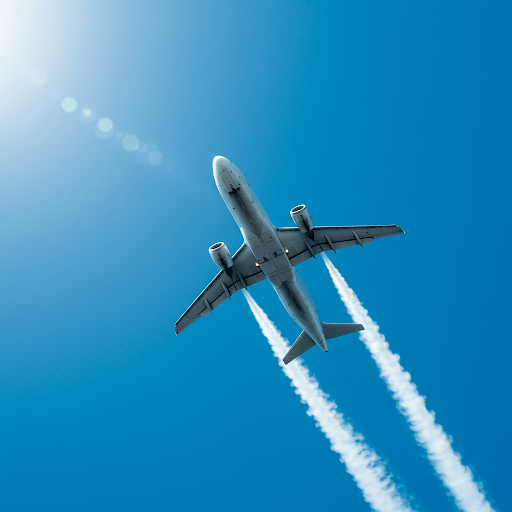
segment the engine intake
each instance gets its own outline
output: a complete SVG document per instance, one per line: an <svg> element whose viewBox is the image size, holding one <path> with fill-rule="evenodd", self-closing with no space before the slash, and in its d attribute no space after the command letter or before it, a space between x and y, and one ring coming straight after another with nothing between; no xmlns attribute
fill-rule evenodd
<svg viewBox="0 0 512 512"><path fill-rule="evenodd" d="M310 214L306 206L302 204L295 207L291 209L290 213L292 218L294 222L301 232L307 234L311 239L313 234L312 232L314 225Z"/></svg>
<svg viewBox="0 0 512 512"><path fill-rule="evenodd" d="M209 252L212 259L217 266L218 267L223 270L228 270L233 266L233 262L228 248L224 242L219 242L214 244L209 248Z"/></svg>

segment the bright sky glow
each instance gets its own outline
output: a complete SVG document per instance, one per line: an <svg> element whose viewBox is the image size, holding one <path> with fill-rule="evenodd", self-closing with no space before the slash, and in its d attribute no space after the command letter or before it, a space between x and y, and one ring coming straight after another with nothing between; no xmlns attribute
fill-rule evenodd
<svg viewBox="0 0 512 512"><path fill-rule="evenodd" d="M40 69L34 69L28 73L27 76L31 84L36 87L39 87L45 84L48 78L47 74L44 70Z"/></svg>
<svg viewBox="0 0 512 512"><path fill-rule="evenodd" d="M29 16L29 6L13 0L2 0L0 3L0 68L9 65L18 65L27 55L32 43L34 28Z"/></svg>
<svg viewBox="0 0 512 512"><path fill-rule="evenodd" d="M70 113L74 112L76 110L77 106L77 102L74 98L68 97L62 101L62 108L65 112Z"/></svg>

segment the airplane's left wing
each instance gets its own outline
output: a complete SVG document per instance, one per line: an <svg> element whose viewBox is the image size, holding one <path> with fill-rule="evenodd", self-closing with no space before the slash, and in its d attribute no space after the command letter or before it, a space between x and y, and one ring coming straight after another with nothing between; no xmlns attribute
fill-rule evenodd
<svg viewBox="0 0 512 512"><path fill-rule="evenodd" d="M218 273L215 277L180 318L175 325L175 331L177 335L196 320L207 315L238 290L249 286L265 279L265 275L259 267L255 265L256 261L250 249L244 244L240 248L233 256L233 266L229 269L229 273L224 270Z"/></svg>

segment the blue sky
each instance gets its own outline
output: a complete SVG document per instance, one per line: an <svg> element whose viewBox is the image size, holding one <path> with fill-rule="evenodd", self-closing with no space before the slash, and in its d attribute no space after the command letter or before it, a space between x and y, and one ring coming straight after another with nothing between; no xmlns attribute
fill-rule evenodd
<svg viewBox="0 0 512 512"><path fill-rule="evenodd" d="M172 325L216 273L207 247L224 240L234 254L243 239L215 186L210 163L218 153L232 160L246 175L276 225L290 226L289 209L305 202L316 225L399 224L407 234L340 251L331 258L375 320L442 425L498 510L510 510L511 400L509 310L511 119L511 9L507 2L361 2L261 1L113 2L5 2L0 9L0 374L0 499L3 511L174 510L369 510L363 497L281 372L241 293L175 338ZM328 354L313 350L303 357L322 387L386 463L420 511L451 511L455 508L396 407L364 345L354 336L331 341ZM308 261L298 268L325 323L351 321L321 260ZM252 295L291 342L301 333L267 282L251 287ZM105 116L115 123L112 137L98 138L95 122ZM127 152L121 142L128 133L139 137L139 150ZM75 98L79 109L69 114L60 107L65 97ZM164 159L158 166L147 162L148 153L158 150ZM91 108L93 122L84 122L79 112Z"/></svg>

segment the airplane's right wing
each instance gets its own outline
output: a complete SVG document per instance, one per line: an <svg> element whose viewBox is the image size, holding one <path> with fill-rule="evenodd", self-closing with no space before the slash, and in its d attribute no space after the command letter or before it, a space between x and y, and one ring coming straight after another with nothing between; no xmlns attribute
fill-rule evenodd
<svg viewBox="0 0 512 512"><path fill-rule="evenodd" d="M175 324L175 331L177 335L196 320L210 313L223 302L229 298L236 291L249 286L265 279L265 275L259 267L255 265L256 261L250 249L244 243L233 257L233 264L229 273L224 270L220 271L210 283L196 299Z"/></svg>
<svg viewBox="0 0 512 512"><path fill-rule="evenodd" d="M374 226L321 226L313 228L313 239L304 234L296 227L286 228L277 228L278 236L282 244L288 251L288 256L292 264L295 266L324 251L333 250L346 247L365 244L373 241L374 239L403 233L405 232L397 225L386 225L380 226L376 225Z"/></svg>

